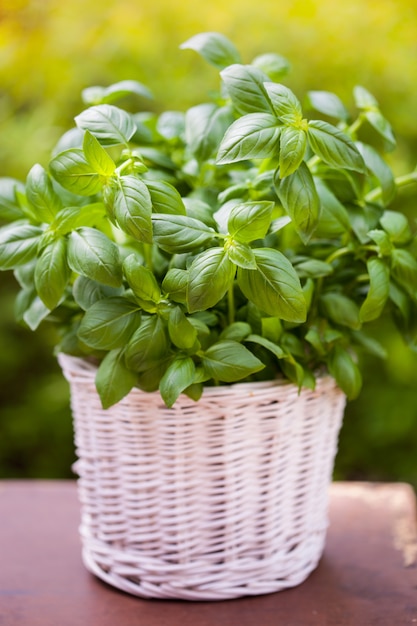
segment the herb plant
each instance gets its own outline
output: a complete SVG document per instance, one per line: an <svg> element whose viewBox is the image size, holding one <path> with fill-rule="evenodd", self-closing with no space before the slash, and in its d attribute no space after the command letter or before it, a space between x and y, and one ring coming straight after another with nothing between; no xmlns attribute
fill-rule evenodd
<svg viewBox="0 0 417 626"><path fill-rule="evenodd" d="M354 88L355 118L335 94L323 91L308 92L302 104L293 92L281 82L289 63L278 54L265 54L244 65L234 45L219 33L202 33L183 44L220 70L221 89L209 102L192 107L184 113L168 110L160 114L142 112L133 114L113 104L128 94L150 99L150 91L137 81L123 81L109 87L91 87L82 93L87 107L75 118L76 126L61 137L47 169L38 164L29 171L25 184L6 178L0 179L0 216L7 224L0 229L0 270L12 269L21 287L16 304L17 319L34 330L45 319L58 326L60 351L97 361L96 383L104 408L116 403L135 386L149 392L159 389L166 406L172 406L182 391L198 401L204 385L284 377L299 386L314 387L316 375L328 370L349 398L357 396L362 383L355 353L362 348L383 357L384 347L365 330L368 323L389 312L410 344L416 347L417 293L416 237L405 214L389 208L401 186L417 181L417 172L396 178L382 153L395 147L395 138L374 97L363 87Z"/></svg>

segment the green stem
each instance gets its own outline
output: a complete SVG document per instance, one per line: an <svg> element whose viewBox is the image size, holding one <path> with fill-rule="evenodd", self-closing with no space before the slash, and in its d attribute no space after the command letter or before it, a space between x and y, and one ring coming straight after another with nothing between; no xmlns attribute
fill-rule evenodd
<svg viewBox="0 0 417 626"><path fill-rule="evenodd" d="M145 262L146 267L150 270L153 271L153 267L152 250L153 252L152 244L143 243L143 251Z"/></svg>
<svg viewBox="0 0 417 626"><path fill-rule="evenodd" d="M362 113L361 113L355 121L348 127L346 133L352 136L359 130L366 118Z"/></svg>
<svg viewBox="0 0 417 626"><path fill-rule="evenodd" d="M325 262L329 264L333 262L336 259L340 257L348 254L352 252L350 248L346 247L344 247L335 251L325 259Z"/></svg>
<svg viewBox="0 0 417 626"><path fill-rule="evenodd" d="M417 171L410 172L411 173L395 178L395 184L397 188L405 187L407 185L417 182ZM383 191L381 186L370 191L365 197L365 201L369 202L373 202L380 199L383 195Z"/></svg>
<svg viewBox="0 0 417 626"><path fill-rule="evenodd" d="M232 283L227 293L228 307L228 323L229 325L235 322L235 309L234 288L234 284Z"/></svg>

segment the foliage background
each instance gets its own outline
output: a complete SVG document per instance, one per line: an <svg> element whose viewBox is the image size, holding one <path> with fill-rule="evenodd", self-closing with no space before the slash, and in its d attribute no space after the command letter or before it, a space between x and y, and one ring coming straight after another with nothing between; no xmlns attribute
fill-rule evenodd
<svg viewBox="0 0 417 626"><path fill-rule="evenodd" d="M47 165L49 153L59 136L73 124L72 119L82 109L80 90L90 85L106 85L131 77L148 85L155 94L154 110L182 109L205 100L208 89L217 89L218 81L215 70L189 51L179 52L178 45L198 32L218 30L234 41L247 63L256 55L273 50L287 57L293 66L287 83L300 97L307 89L325 89L336 92L350 106L352 87L359 83L375 94L396 132L399 147L390 158L396 175L415 167L417 160L417 6L414 0L355 0L335 6L331 0L289 0L284 3L273 0L210 0L182 0L181 4L166 0L102 0L99 4L94 0L2 0L0 7L0 175L23 179L35 161ZM4 477L68 477L74 456L68 390L52 354L54 341L51 329L45 326L36 334L17 326L13 319L14 279L0 274L0 475ZM389 357L384 363L370 358L365 362L364 391L347 409L336 467L336 478L383 480L405 480L417 486L417 355L407 352L398 336L386 322L381 322ZM411 218L417 218L417 209L408 192L400 198ZM134 101L125 104L142 108L147 102Z"/></svg>

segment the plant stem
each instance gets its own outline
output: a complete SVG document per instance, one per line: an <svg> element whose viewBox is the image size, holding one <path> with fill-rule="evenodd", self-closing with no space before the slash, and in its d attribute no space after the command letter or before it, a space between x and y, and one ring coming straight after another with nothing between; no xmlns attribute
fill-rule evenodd
<svg viewBox="0 0 417 626"><path fill-rule="evenodd" d="M152 247L152 244L143 243L143 252L146 266L149 270L153 271Z"/></svg>
<svg viewBox="0 0 417 626"><path fill-rule="evenodd" d="M232 283L228 290L227 296L228 304L228 325L232 324L235 320L235 310L234 289L234 284Z"/></svg>
<svg viewBox="0 0 417 626"><path fill-rule="evenodd" d="M417 171L410 172L411 173L395 178L395 183L396 187L400 188L405 186L409 184L416 183L417 181ZM382 197L383 191L381 186L370 191L365 197L365 201L372 202L378 200Z"/></svg>

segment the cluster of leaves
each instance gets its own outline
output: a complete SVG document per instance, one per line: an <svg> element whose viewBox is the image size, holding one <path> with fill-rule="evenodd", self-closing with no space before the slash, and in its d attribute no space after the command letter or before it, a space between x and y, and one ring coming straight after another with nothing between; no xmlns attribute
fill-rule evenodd
<svg viewBox="0 0 417 626"><path fill-rule="evenodd" d="M109 87L92 87L82 93L88 107L75 118L76 126L60 139L47 170L37 163L30 171L24 184L8 178L0 179L0 217L9 223L0 230L0 270L12 269L22 289L16 303L17 319L35 330L44 319L56 324L60 333L60 351L98 360L96 383L104 408L116 403L135 386L149 392L159 389L165 403L171 407L183 391L197 401L205 385L284 376L298 385L314 387L316 374L327 369L350 399L360 391L361 375L354 355L358 348L383 356L384 348L362 328L388 310L412 345L416 346L417 281L416 238L404 213L388 209L400 186L417 180L416 172L396 180L385 159L372 143L357 140L364 121L375 131L375 145L393 149L395 136L370 92L358 86L353 94L358 115L353 119L336 94L320 91L308 92L305 107L320 119L304 118L302 103L281 81L289 65L279 54L263 54L246 66L233 44L219 33L201 33L184 44L220 70L221 89L210 102L192 107L184 113L168 110L159 115L146 112L132 114L112 104L129 93L151 98L149 90L136 81L123 81Z"/></svg>

